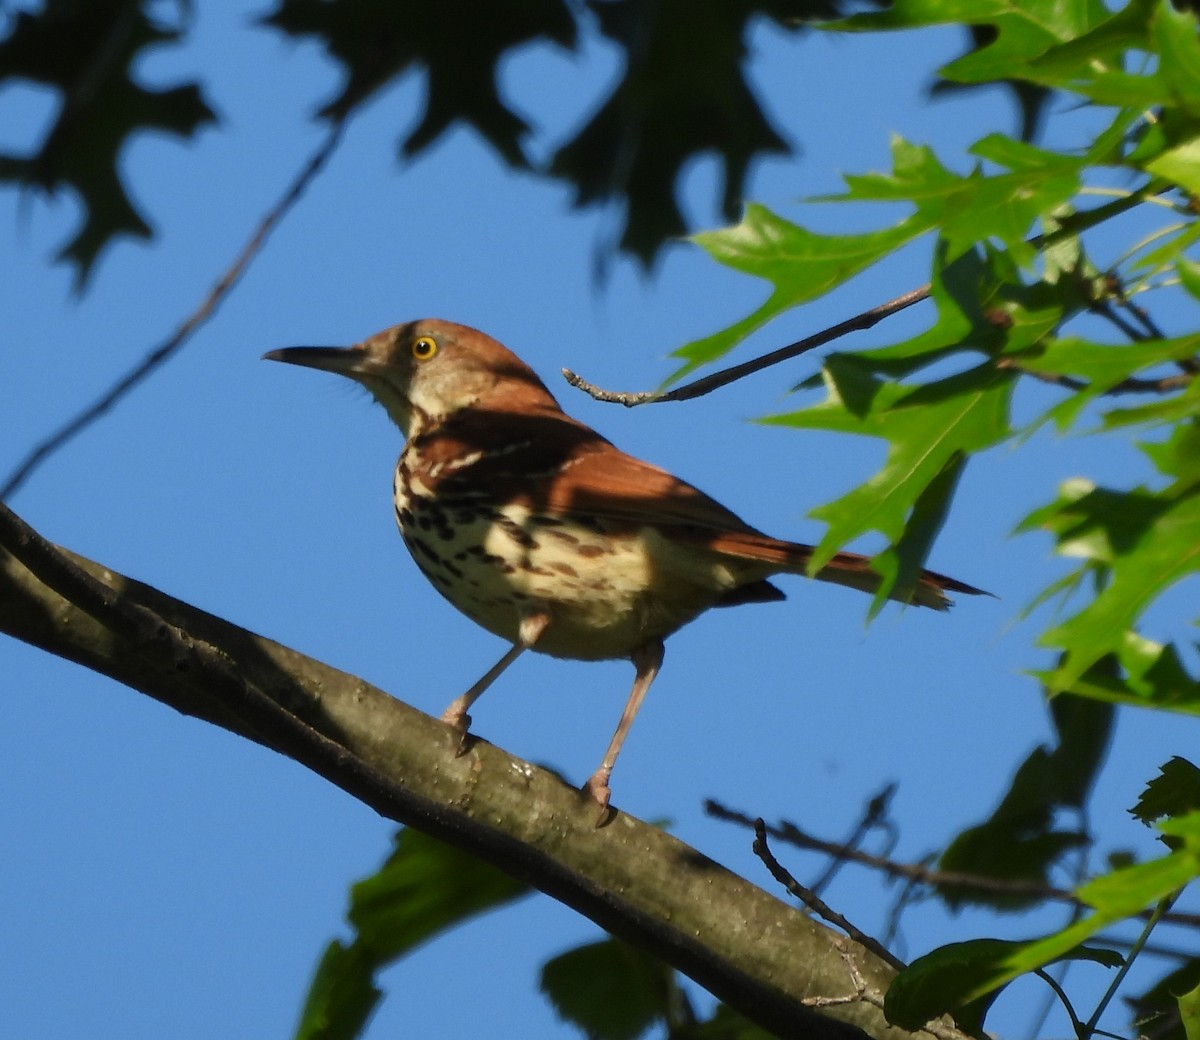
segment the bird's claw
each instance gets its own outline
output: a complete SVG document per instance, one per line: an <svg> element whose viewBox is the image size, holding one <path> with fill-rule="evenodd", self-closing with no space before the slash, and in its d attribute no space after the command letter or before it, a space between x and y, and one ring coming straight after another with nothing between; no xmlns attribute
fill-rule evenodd
<svg viewBox="0 0 1200 1040"><path fill-rule="evenodd" d="M448 725L457 735L457 740L454 751L454 757L460 757L465 754L468 748L468 741L471 718L468 714L456 712L452 709L448 709L442 716L442 721Z"/></svg>
<svg viewBox="0 0 1200 1040"><path fill-rule="evenodd" d="M599 811L595 826L599 828L608 822L615 812L609 808L611 793L608 781L609 777L608 771L598 770L583 786L582 793L598 807Z"/></svg>

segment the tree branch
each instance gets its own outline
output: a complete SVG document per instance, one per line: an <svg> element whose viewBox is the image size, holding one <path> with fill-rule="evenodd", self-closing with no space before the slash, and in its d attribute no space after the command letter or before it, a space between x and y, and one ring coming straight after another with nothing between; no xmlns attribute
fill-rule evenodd
<svg viewBox="0 0 1200 1040"><path fill-rule="evenodd" d="M477 739L462 758L453 754L458 737L442 724L366 683L48 543L0 505L0 630L111 677L175 709L254 740L305 765L385 816L463 848L569 905L609 931L660 956L757 1024L779 1036L830 1040L903 1035L887 1026L877 1006L851 997L854 993L837 935L654 827L621 813L597 830L592 804L554 775ZM886 991L892 972L867 950L853 950L856 971L874 991Z"/></svg>

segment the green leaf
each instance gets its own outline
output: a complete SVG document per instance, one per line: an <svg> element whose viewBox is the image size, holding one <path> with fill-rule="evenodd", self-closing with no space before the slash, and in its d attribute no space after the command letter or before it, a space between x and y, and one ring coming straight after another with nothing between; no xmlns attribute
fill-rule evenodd
<svg viewBox="0 0 1200 1040"><path fill-rule="evenodd" d="M1158 776L1149 781L1135 806L1129 812L1143 823L1150 824L1165 817L1181 816L1189 812L1200 810L1200 768L1180 756L1175 756L1162 766Z"/></svg>
<svg viewBox="0 0 1200 1040"><path fill-rule="evenodd" d="M1076 894L1096 912L1045 938L1019 945L992 968L981 973L960 999L968 1003L992 993L1019 976L1062 958L1096 933L1170 897L1200 874L1200 812L1182 818L1162 822L1158 828L1183 839L1178 849L1159 859L1114 871L1080 888Z"/></svg>
<svg viewBox="0 0 1200 1040"><path fill-rule="evenodd" d="M748 316L727 329L688 344L673 353L687 363L670 378L675 381L701 365L719 358L753 331L785 311L825 293L931 228L928 221L910 217L893 227L858 235L821 235L778 218L763 206L749 203L742 221L736 226L717 231L704 232L691 237L718 262L737 271L771 281L774 289L765 303Z"/></svg>
<svg viewBox="0 0 1200 1040"><path fill-rule="evenodd" d="M357 933L349 944L332 941L317 967L305 1001L296 1034L297 1040L350 1040L361 1035L380 995L373 979L378 972L425 941L467 919L513 900L528 892L528 887L477 859L417 831L404 828L397 833L395 850L377 873L353 886L349 918Z"/></svg>
<svg viewBox="0 0 1200 1040"><path fill-rule="evenodd" d="M994 134L975 145L976 154L1002 165L1011 164L1012 172L988 176L978 169L963 177L945 169L930 149L894 139L892 145L894 170L892 174L845 175L848 192L829 201L906 201L915 204L919 217L937 224L946 246L946 261L952 261L979 243L995 238L1004 244L1021 263L1031 263L1036 251L1025 241L1035 221L1076 195L1083 161L1080 157L1050 152Z"/></svg>
<svg viewBox="0 0 1200 1040"><path fill-rule="evenodd" d="M1015 362L1022 370L1082 380L1085 387L1071 390L1069 395L1030 423L1025 432L1031 432L1047 421L1053 421L1060 430L1066 430L1078 420L1088 406L1125 380L1170 362L1191 358L1200 347L1200 336L1190 335L1172 339L1140 341L1129 346L1115 346L1075 337L1045 338L1033 348L1017 355ZM1105 414L1104 427L1111 427L1114 410Z"/></svg>
<svg viewBox="0 0 1200 1040"><path fill-rule="evenodd" d="M395 959L436 935L469 918L514 900L530 891L527 886L475 857L417 831L406 828L399 832L395 851L377 873L353 885L348 916L360 940L382 956Z"/></svg>
<svg viewBox="0 0 1200 1040"><path fill-rule="evenodd" d="M1178 10L1167 0L1162 0L1157 7L1152 24L1154 44L1159 60L1158 76L1167 87L1169 105L1193 116L1200 116L1200 36L1197 32L1197 20L1194 12Z"/></svg>
<svg viewBox="0 0 1200 1040"><path fill-rule="evenodd" d="M838 31L872 31L907 29L935 25L954 24L985 25L994 29L994 38L990 45L972 52L940 70L945 78L962 82L991 82L1009 79L1033 79L1031 67L1036 59L1058 45L1081 36L1104 21L1109 12L1099 0L1064 4L1056 0L897 0L887 11L859 15L826 27ZM1057 85L1063 73L1047 77L1048 85ZM1086 60L1082 55L1070 67Z"/></svg>
<svg viewBox="0 0 1200 1040"><path fill-rule="evenodd" d="M1192 379L1183 391L1162 400L1139 406L1109 409L1103 416L1103 426L1106 431L1134 425L1157 426L1191 419L1200 413L1200 379Z"/></svg>
<svg viewBox="0 0 1200 1040"><path fill-rule="evenodd" d="M884 1010L889 1023L904 1029L918 1030L926 1023L945 1014L953 1014L960 1029L977 1036L981 1035L986 1014L999 992L999 986L976 996L970 996L997 973L1006 962L1026 944L1020 942L996 939L977 939L943 946L915 960L895 978L885 997ZM1065 951L1055 959L1091 961L1109 967L1118 967L1123 959L1111 950L1079 946Z"/></svg>
<svg viewBox="0 0 1200 1040"><path fill-rule="evenodd" d="M667 1023L675 983L673 971L658 959L619 940L611 938L571 950L547 962L542 969L540 987L562 1018L596 1040L634 1040L657 1023Z"/></svg>
<svg viewBox="0 0 1200 1040"><path fill-rule="evenodd" d="M1033 63L1030 76L1043 84L1052 76L1060 88L1072 90L1100 104L1141 109L1161 106L1195 116L1200 114L1200 76L1197 72L1200 50L1194 15L1176 10L1168 0L1135 0L1099 27L1093 38L1086 37L1064 47L1061 53L1049 52ZM1157 56L1156 68L1146 74L1124 72L1122 59L1130 50L1142 50Z"/></svg>
<svg viewBox="0 0 1200 1040"><path fill-rule="evenodd" d="M34 153L28 156L0 155L0 180L16 181L54 195L68 189L78 194L84 213L81 227L55 258L75 266L75 289L83 289L103 248L119 236L150 239L153 230L130 201L117 165L129 139L148 130L190 139L216 118L195 82L163 90L146 89L134 81L133 72L151 50L181 41L184 32L169 28L148 14L147 5L116 0L95 0L89 3L50 3L36 13L17 11L11 18L11 32L0 44L0 80L21 79L43 84L61 94L57 116Z"/></svg>
<svg viewBox="0 0 1200 1040"><path fill-rule="evenodd" d="M1200 300L1200 264L1181 256L1176 260L1175 271L1180 280L1181 284L1193 298Z"/></svg>
<svg viewBox="0 0 1200 1040"><path fill-rule="evenodd" d="M1170 492L1181 492L1200 480L1200 417L1193 417L1174 428L1166 440L1159 442L1143 442L1139 446L1160 472L1177 480Z"/></svg>
<svg viewBox="0 0 1200 1040"><path fill-rule="evenodd" d="M1200 1040L1200 983L1186 993L1181 993L1178 998L1178 1003L1181 1023L1186 1040Z"/></svg>
<svg viewBox="0 0 1200 1040"><path fill-rule="evenodd" d="M904 536L909 514L929 488L958 459L1002 441L1009 433L1008 412L1013 377L986 364L935 382L914 387L881 381L871 373L869 363L854 355L830 355L823 373L827 394L826 401L802 411L764 420L774 424L882 437L890 444L884 467L866 482L838 499L812 511L811 515L829 525L814 557L813 568L818 570L842 545L870 531L879 531L894 545Z"/></svg>
<svg viewBox="0 0 1200 1040"><path fill-rule="evenodd" d="M1006 254L991 247L971 250L947 263L945 248L939 248L935 256L930 294L938 313L932 327L914 337L896 344L856 352L854 356L870 362L873 373L899 379L958 352L970 352L989 357L1020 353L1039 343L1081 305L1072 277L1063 276L1056 281L1023 285L1016 267ZM1069 260L1072 271L1080 262L1076 254Z"/></svg>
<svg viewBox="0 0 1200 1040"><path fill-rule="evenodd" d="M1147 172L1170 181L1180 186L1189 194L1200 194L1200 134L1180 144L1164 151L1144 166Z"/></svg>
<svg viewBox="0 0 1200 1040"><path fill-rule="evenodd" d="M373 981L376 964L365 947L357 944L347 946L335 940L330 943L320 961L307 993L296 1032L297 1040L352 1040L361 1035L382 994Z"/></svg>
<svg viewBox="0 0 1200 1040"><path fill-rule="evenodd" d="M1022 367L1031 371L1070 376L1086 380L1093 395L1105 392L1131 376L1171 361L1190 359L1200 350L1200 333L1168 339L1140 341L1132 345L1115 346L1075 337L1065 337L1046 340L1037 351L1021 355L1018 361Z"/></svg>
<svg viewBox="0 0 1200 1040"><path fill-rule="evenodd" d="M1189 493L1173 498L1137 491L1126 493L1097 489L1077 498L1061 497L1057 514L1049 522L1058 535L1058 553L1082 556L1107 564L1112 579L1083 610L1045 633L1039 642L1064 650L1064 661L1046 680L1053 690L1068 690L1104 655L1121 651L1127 636L1148 606L1171 585L1200 570L1200 493Z"/></svg>
<svg viewBox="0 0 1200 1040"><path fill-rule="evenodd" d="M984 257L981 250L972 249L947 263L945 247L937 249L934 259L930 295L936 309L935 321L927 330L899 343L857 352L855 356L870 361L874 372L894 378L902 378L959 351L974 352L990 357L1001 352L1005 341L1004 326L1012 321L1009 315L998 316L998 287L1002 277L995 269L1002 261L994 253Z"/></svg>
<svg viewBox="0 0 1200 1040"><path fill-rule="evenodd" d="M1200 716L1200 682L1188 673L1175 646L1160 644L1131 632L1126 635L1115 657L1104 657L1062 692L1115 704L1123 703L1145 708L1152 708ZM1054 672L1033 673L1049 686L1058 680ZM1109 663L1114 661L1119 667L1114 670Z"/></svg>
<svg viewBox="0 0 1200 1040"><path fill-rule="evenodd" d="M876 556L872 564L883 580L873 599L870 616L874 617L889 599L884 589L890 589L905 597L915 588L933 544L945 521L956 489L966 463L966 456L958 455L951 458L915 499L902 534L893 544Z"/></svg>

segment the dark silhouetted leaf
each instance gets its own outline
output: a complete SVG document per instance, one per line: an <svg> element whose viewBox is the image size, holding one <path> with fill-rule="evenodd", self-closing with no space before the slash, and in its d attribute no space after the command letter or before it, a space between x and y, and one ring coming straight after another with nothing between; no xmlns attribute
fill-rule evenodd
<svg viewBox="0 0 1200 1040"><path fill-rule="evenodd" d="M357 932L351 943L332 942L323 956L311 982L296 1035L297 1040L351 1040L360 1035L380 995L372 980L380 970L426 941L469 918L525 895L529 888L478 859L419 832L405 828L397 834L395 851L378 872L353 886L348 917Z"/></svg>
<svg viewBox="0 0 1200 1040"><path fill-rule="evenodd" d="M1200 956L1186 961L1180 966L1167 974L1145 992L1128 1000L1142 1036L1151 1036L1158 1040L1199 1040L1200 1010L1196 1002L1200 999ZM1191 1000L1192 1021L1189 1032L1185 1030L1181 1011L1185 1000Z"/></svg>
<svg viewBox="0 0 1200 1040"><path fill-rule="evenodd" d="M561 1017L595 1040L635 1040L655 1024L667 1022L674 985L673 970L654 957L619 940L611 938L571 950L547 962L541 972L541 988Z"/></svg>
<svg viewBox="0 0 1200 1040"><path fill-rule="evenodd" d="M981 1036L985 1016L1001 989L997 987L980 996L974 996L1026 943L991 938L944 945L917 959L898 975L890 987L885 999L885 1015L891 1024L908 1029L918 1029L927 1022L950 1013L960 1028L973 1035ZM1123 959L1113 951L1080 946L1061 955L1058 959L1091 961L1110 967L1118 967Z"/></svg>
<svg viewBox="0 0 1200 1040"><path fill-rule="evenodd" d="M1130 813L1143 823L1150 824L1165 817L1180 816L1200 809L1200 768L1182 757L1175 756L1161 767L1159 775L1150 780Z"/></svg>
<svg viewBox="0 0 1200 1040"><path fill-rule="evenodd" d="M316 37L346 71L346 82L338 95L320 113L328 118L343 114L412 68L419 67L427 78L426 106L419 124L403 142L403 154L414 155L428 147L458 121L472 125L513 167L529 166L521 141L529 127L500 96L497 81L497 65L512 49L542 39L573 48L576 40L576 22L565 0L463 0L451 5L428 0L337 0L281 0L278 8L263 21L291 35Z"/></svg>
<svg viewBox="0 0 1200 1040"><path fill-rule="evenodd" d="M788 145L770 124L744 75L746 23L760 5L746 0L663 0L652 4L636 0L588 0L603 33L625 51L625 70L615 89L574 138L558 150L550 165L550 173L572 183L579 206L613 201L628 207L620 245L648 266L666 239L684 234L685 224L676 199L677 181L686 162L703 153L715 153L723 166L724 188L723 208L727 219L736 219L750 163L759 155L788 152ZM777 2L766 6L794 17L828 14L832 4Z"/></svg>
<svg viewBox="0 0 1200 1040"><path fill-rule="evenodd" d="M1000 805L986 822L960 832L938 861L942 869L997 879L1049 885L1049 873L1064 853L1085 843L1087 835L1054 827L1058 809L1083 807L1107 751L1112 729L1113 708L1077 698L1052 698L1050 708L1058 740L1057 746L1035 748L1018 769ZM999 910L1015 910L1042 902L1037 893L997 892L964 885L940 885L937 893L953 907L966 903L987 905Z"/></svg>
<svg viewBox="0 0 1200 1040"><path fill-rule="evenodd" d="M69 188L78 194L84 213L82 227L57 256L75 265L77 290L83 288L101 250L118 235L149 239L153 230L130 201L117 169L118 155L130 137L140 131L157 130L187 138L216 118L195 83L158 91L135 84L130 71L149 49L181 38L182 33L151 20L137 0L96 0L80 3L50 0L39 13L17 12L10 33L0 44L0 79L27 79L61 92L58 116L35 152L28 156L0 155L0 179L14 181L54 194Z"/></svg>

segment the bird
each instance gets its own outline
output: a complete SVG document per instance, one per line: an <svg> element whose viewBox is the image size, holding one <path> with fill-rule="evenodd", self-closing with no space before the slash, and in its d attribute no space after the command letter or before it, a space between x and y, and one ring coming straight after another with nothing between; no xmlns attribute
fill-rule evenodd
<svg viewBox="0 0 1200 1040"><path fill-rule="evenodd" d="M474 622L512 644L499 660L443 713L442 720L454 729L457 753L466 750L473 703L527 649L568 660L630 659L635 669L634 683L603 759L582 790L600 809L600 823L609 815L612 769L640 706L663 662L665 639L709 608L782 600L785 594L768 579L780 573L807 575L814 547L765 535L685 480L622 451L590 427L566 414L543 381L509 349L479 330L444 320L424 319L395 325L350 347L302 346L271 350L263 358L337 374L361 384L382 406L406 439L394 472L393 497L398 530L419 570L450 603ZM839 551L810 577L874 594L881 580L863 555ZM949 609L948 592L978 596L983 590L932 571L922 571L911 589L892 597L937 610Z"/></svg>

